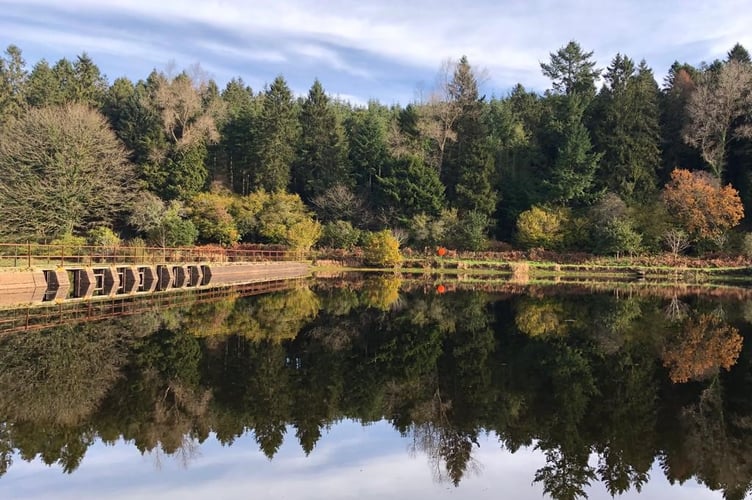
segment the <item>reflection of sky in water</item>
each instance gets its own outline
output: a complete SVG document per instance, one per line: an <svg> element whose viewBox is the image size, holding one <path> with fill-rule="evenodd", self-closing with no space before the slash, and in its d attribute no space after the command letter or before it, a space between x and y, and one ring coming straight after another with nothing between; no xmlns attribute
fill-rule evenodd
<svg viewBox="0 0 752 500"><path fill-rule="evenodd" d="M501 450L494 435L479 437L480 448L474 448L473 457L480 466L479 472L466 475L457 489L449 483L436 483L425 455L421 453L412 456L409 452L411 439L401 437L386 421L365 427L357 423L345 421L333 426L307 458L294 438L294 430L288 428L287 439L271 462L259 451L252 435L247 435L225 448L212 438L199 446L196 453L185 467L178 455L168 456L154 454L142 456L134 446L120 441L114 447L98 443L89 448L79 469L67 476L58 466L47 467L38 460L28 463L16 456L6 476L0 478L0 499L147 499L158 498L203 499L210 498L215 500L260 498L281 499L384 499L483 498L542 499L541 484L531 484L536 470L544 464L543 453L524 448L513 454ZM712 492L692 481L671 486L658 466L654 465L648 482L638 496L634 490L619 498L660 499L699 499L722 498L721 492ZM611 498L601 483L595 482L588 492L591 499Z"/></svg>

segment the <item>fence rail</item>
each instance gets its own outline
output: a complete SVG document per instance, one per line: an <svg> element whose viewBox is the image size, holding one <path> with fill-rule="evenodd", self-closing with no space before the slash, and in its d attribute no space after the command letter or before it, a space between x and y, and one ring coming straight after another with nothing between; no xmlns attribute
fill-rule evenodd
<svg viewBox="0 0 752 500"><path fill-rule="evenodd" d="M0 311L0 335L21 331L32 331L61 325L133 315L175 307L214 302L231 297L242 297L292 289L305 282L303 278L294 278L203 289L181 289L152 295L108 297L84 302L73 302L30 306Z"/></svg>
<svg viewBox="0 0 752 500"><path fill-rule="evenodd" d="M145 264L177 263L196 262L219 262L223 263L234 262L285 261L304 260L307 256L304 252L292 250L255 248L251 249L245 248L199 247L185 247L173 248L120 246L116 247L98 246L86 246L65 244L11 243L0 243L0 266L9 267L34 267L48 265Z"/></svg>

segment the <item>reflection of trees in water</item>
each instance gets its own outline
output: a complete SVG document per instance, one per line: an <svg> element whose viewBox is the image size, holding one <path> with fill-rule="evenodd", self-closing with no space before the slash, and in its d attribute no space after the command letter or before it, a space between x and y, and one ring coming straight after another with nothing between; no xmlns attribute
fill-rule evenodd
<svg viewBox="0 0 752 500"><path fill-rule="evenodd" d="M307 288L207 304L192 304L159 317L150 314L138 319L0 338L0 411L0 471L8 468L14 451L22 459L40 458L72 472L97 437L108 443L124 438L160 461L164 455L174 456L186 464L195 458L198 446L212 431L225 445L251 431L262 453L273 458L290 430L306 454L312 453L327 428L345 417L367 423L386 419L411 440L413 453L425 455L437 480L459 484L465 475L481 468L472 456L481 432L496 432L501 446L513 452L523 446L538 446L547 462L533 477L552 498L580 498L595 480L602 481L613 496L644 485L654 459L659 456L670 481L682 481L693 476L711 488L724 490L728 498L738 498L749 486L752 470L745 457L752 451L752 383L749 351L740 355L742 308L725 306L720 317L717 306L692 297L679 299L685 306L645 297L612 295L515 297L497 301L490 295L462 292L441 295L398 292L399 307L394 307L394 286L380 296L369 284L314 292ZM738 357L744 368L723 372L731 366ZM676 381L699 380L690 384L673 385L667 376Z"/></svg>
<svg viewBox="0 0 752 500"><path fill-rule="evenodd" d="M724 322L721 316L711 313L697 316L689 319L682 324L680 332L672 338L665 348L663 355L664 366L669 369L671 380L678 383L707 378L718 372L720 368L729 369L734 365L741 351L743 340L738 329Z"/></svg>

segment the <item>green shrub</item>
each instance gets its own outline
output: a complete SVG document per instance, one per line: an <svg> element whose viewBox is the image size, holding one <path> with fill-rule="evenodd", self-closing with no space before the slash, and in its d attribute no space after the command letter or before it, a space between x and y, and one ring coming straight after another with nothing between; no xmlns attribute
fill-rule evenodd
<svg viewBox="0 0 752 500"><path fill-rule="evenodd" d="M752 258L752 233L746 233L743 238L742 243L742 251L743 255L749 258Z"/></svg>
<svg viewBox="0 0 752 500"><path fill-rule="evenodd" d="M361 231L353 227L350 222L339 220L337 221L328 223L324 225L319 243L320 246L334 248L340 248L349 250L358 244L361 237Z"/></svg>
<svg viewBox="0 0 752 500"><path fill-rule="evenodd" d="M78 256L86 254L85 249L87 242L87 238L80 236L75 236L69 233L62 236L50 242L50 245L61 247L59 251L57 251L60 255L73 256L73 255Z"/></svg>
<svg viewBox="0 0 752 500"><path fill-rule="evenodd" d="M372 233L366 236L363 248L365 261L367 265L383 267L394 267L401 263L402 257L399 248L399 243L389 230L383 230L378 232Z"/></svg>
<svg viewBox="0 0 752 500"><path fill-rule="evenodd" d="M594 231L595 237L595 249L596 253L607 254L628 254L632 255L639 252L641 248L642 240L642 236L633 229L631 222L627 219L613 219L605 224L596 227Z"/></svg>
<svg viewBox="0 0 752 500"><path fill-rule="evenodd" d="M102 226L91 229L87 234L88 245L116 248L120 246L121 240L115 232L110 228L105 226Z"/></svg>
<svg viewBox="0 0 752 500"><path fill-rule="evenodd" d="M569 210L562 208L552 208L533 206L532 208L520 214L517 221L517 228L516 239L519 244L527 248L540 247L555 250L563 249L567 232L566 229L571 217Z"/></svg>
<svg viewBox="0 0 752 500"><path fill-rule="evenodd" d="M200 193L193 198L190 203L191 220L198 231L199 241L203 243L218 243L224 245L231 245L238 242L240 238L240 234L233 218L228 209L233 200L230 194L214 193Z"/></svg>

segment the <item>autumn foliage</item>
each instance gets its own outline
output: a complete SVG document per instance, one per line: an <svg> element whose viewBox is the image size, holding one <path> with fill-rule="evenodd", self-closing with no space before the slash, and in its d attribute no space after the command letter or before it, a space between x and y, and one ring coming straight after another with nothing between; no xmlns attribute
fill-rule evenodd
<svg viewBox="0 0 752 500"><path fill-rule="evenodd" d="M667 184L663 193L663 200L670 214L675 217L678 223L695 239L715 239L722 236L727 230L737 225L744 216L743 206L738 191L730 185L719 186L717 180L707 173L698 171L692 172L682 169L675 169L671 175L671 181Z"/></svg>
<svg viewBox="0 0 752 500"><path fill-rule="evenodd" d="M668 368L671 380L676 383L682 383L691 380L701 380L717 372L719 368L729 369L735 364L738 357L741 352L743 340L738 329L723 322L716 314L704 314L687 321L682 332L663 353L663 365Z"/></svg>

